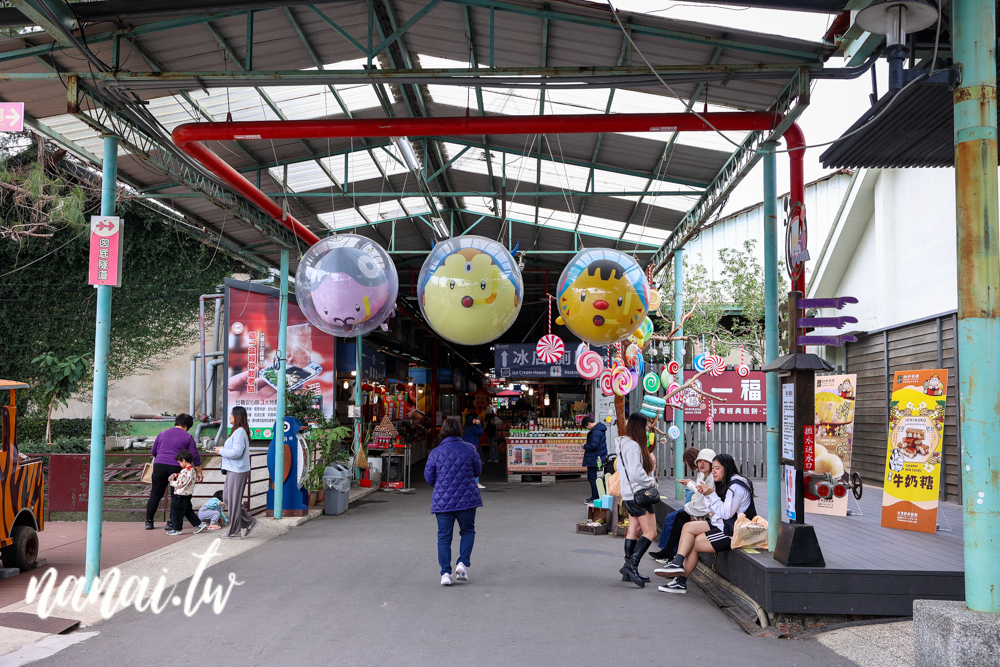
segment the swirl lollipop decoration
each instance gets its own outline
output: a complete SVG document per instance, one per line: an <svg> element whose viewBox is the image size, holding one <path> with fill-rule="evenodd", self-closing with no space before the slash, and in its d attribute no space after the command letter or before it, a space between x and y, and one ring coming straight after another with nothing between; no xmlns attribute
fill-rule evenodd
<svg viewBox="0 0 1000 667"><path fill-rule="evenodd" d="M599 383L602 393L606 396L610 396L614 394L612 378L612 370L607 368L601 372L599 379Z"/></svg>
<svg viewBox="0 0 1000 667"><path fill-rule="evenodd" d="M645 370L645 361L641 352L637 356L633 368L640 376L644 374Z"/></svg>
<svg viewBox="0 0 1000 667"><path fill-rule="evenodd" d="M626 348L625 355L625 364L632 368L636 363L637 356L640 356L640 350L639 346L633 343Z"/></svg>
<svg viewBox="0 0 1000 667"><path fill-rule="evenodd" d="M681 408L682 406L681 398L679 390L681 386L675 382L671 382L666 389L668 396L671 396L667 400L668 404L675 408Z"/></svg>
<svg viewBox="0 0 1000 667"><path fill-rule="evenodd" d="M564 344L560 337L552 334L552 321L551 306L553 297L549 296L548 301L548 313L547 317L548 325L548 334L542 337L536 346L536 355L544 364L555 364L563 357L565 350Z"/></svg>
<svg viewBox="0 0 1000 667"><path fill-rule="evenodd" d="M742 378L748 377L750 373L750 369L745 363L744 359L745 349L741 345L741 360L740 364L736 366L735 370L738 376Z"/></svg>
<svg viewBox="0 0 1000 667"><path fill-rule="evenodd" d="M613 391L617 396L626 396L632 388L632 379L630 371L626 368L621 367L614 369L612 376Z"/></svg>
<svg viewBox="0 0 1000 667"><path fill-rule="evenodd" d="M564 354L564 343L558 336L551 334L547 334L540 339L536 347L536 355L544 364L554 364L558 362Z"/></svg>
<svg viewBox="0 0 1000 667"><path fill-rule="evenodd" d="M635 388L639 386L640 382L640 377L638 373L636 368L629 369L630 378L630 390Z"/></svg>
<svg viewBox="0 0 1000 667"><path fill-rule="evenodd" d="M725 370L726 366L724 358L718 355L713 354L706 357L704 364L704 370L707 370L712 377L717 377L722 375Z"/></svg>
<svg viewBox="0 0 1000 667"><path fill-rule="evenodd" d="M576 368L581 377L588 380L592 380L599 377L604 368L603 360L599 354L588 349L578 356L576 362Z"/></svg>
<svg viewBox="0 0 1000 667"><path fill-rule="evenodd" d="M654 393L660 389L660 381L656 374L651 372L646 374L643 378L642 383L644 391L648 393Z"/></svg>
<svg viewBox="0 0 1000 667"><path fill-rule="evenodd" d="M700 372L706 370L705 363L707 355L703 353L696 356L693 361L692 366L695 371Z"/></svg>
<svg viewBox="0 0 1000 667"><path fill-rule="evenodd" d="M679 362L675 360L672 360L667 364L666 369L670 375L676 376L680 371L680 366Z"/></svg>

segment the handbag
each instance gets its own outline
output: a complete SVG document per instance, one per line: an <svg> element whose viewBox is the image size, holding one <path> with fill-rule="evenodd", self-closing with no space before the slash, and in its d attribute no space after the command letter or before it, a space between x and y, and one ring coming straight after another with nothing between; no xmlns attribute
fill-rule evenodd
<svg viewBox="0 0 1000 667"><path fill-rule="evenodd" d="M641 507L651 507L660 501L660 496L657 488L654 486L646 488L642 488L637 490L633 489L633 502ZM627 472L627 467L623 464L621 468L625 475L631 489L633 487Z"/></svg>
<svg viewBox="0 0 1000 667"><path fill-rule="evenodd" d="M152 484L153 466L153 461L144 463L141 476L141 482L145 484Z"/></svg>

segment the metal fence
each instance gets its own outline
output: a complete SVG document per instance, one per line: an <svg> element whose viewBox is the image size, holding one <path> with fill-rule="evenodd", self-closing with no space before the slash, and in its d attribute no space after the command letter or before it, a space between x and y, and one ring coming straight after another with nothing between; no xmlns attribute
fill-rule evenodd
<svg viewBox="0 0 1000 667"><path fill-rule="evenodd" d="M726 453L733 456L742 475L753 478L766 477L766 423L716 422L711 432L706 431L704 422L684 422L684 447L711 448L717 453ZM656 454L660 471L672 477L674 455L674 445L670 443L656 446Z"/></svg>
<svg viewBox="0 0 1000 667"><path fill-rule="evenodd" d="M43 468L46 484L45 511L47 520L51 512L74 512L87 511L90 454L61 454L29 453L30 457L43 459ZM144 453L107 453L105 457L104 490L104 512L144 513L149 496L149 486L141 482L142 469L150 457ZM266 509L266 497L269 481L265 451L250 452L250 479L244 495L244 504L252 515ZM219 465L203 466L203 481L197 484L192 498L204 500L223 489L225 478ZM168 489L157 511L166 521L169 516L170 493Z"/></svg>

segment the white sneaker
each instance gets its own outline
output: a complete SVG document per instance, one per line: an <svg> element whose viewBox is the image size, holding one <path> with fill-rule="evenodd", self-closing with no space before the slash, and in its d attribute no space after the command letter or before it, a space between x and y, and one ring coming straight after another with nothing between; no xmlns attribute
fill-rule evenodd
<svg viewBox="0 0 1000 667"><path fill-rule="evenodd" d="M446 573L441 576L441 582L440 582L442 586L451 586L453 582L450 573Z"/></svg>
<svg viewBox="0 0 1000 667"><path fill-rule="evenodd" d="M465 565L460 562L456 567L454 580L457 582L468 582L468 571Z"/></svg>
<svg viewBox="0 0 1000 667"><path fill-rule="evenodd" d="M478 488L480 489L484 489L486 488L485 485L481 484L478 484Z"/></svg>

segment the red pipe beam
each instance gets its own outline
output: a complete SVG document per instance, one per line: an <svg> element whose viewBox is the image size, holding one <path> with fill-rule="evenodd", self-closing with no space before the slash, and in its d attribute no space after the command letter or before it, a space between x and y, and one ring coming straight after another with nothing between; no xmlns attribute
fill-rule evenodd
<svg viewBox="0 0 1000 667"><path fill-rule="evenodd" d="M194 123L182 124L173 130L172 139L178 147L309 245L319 242L320 238L289 214L283 215L282 208L201 142L212 141L346 138L351 137L395 137L513 135L634 132L708 132L714 129L722 131L770 131L781 121L781 114L766 112L715 112L696 115L689 113L646 114L514 116L419 118ZM791 152L791 193L793 201L801 201L804 190L803 149ZM801 130L795 124L785 133L789 148L804 147Z"/></svg>

